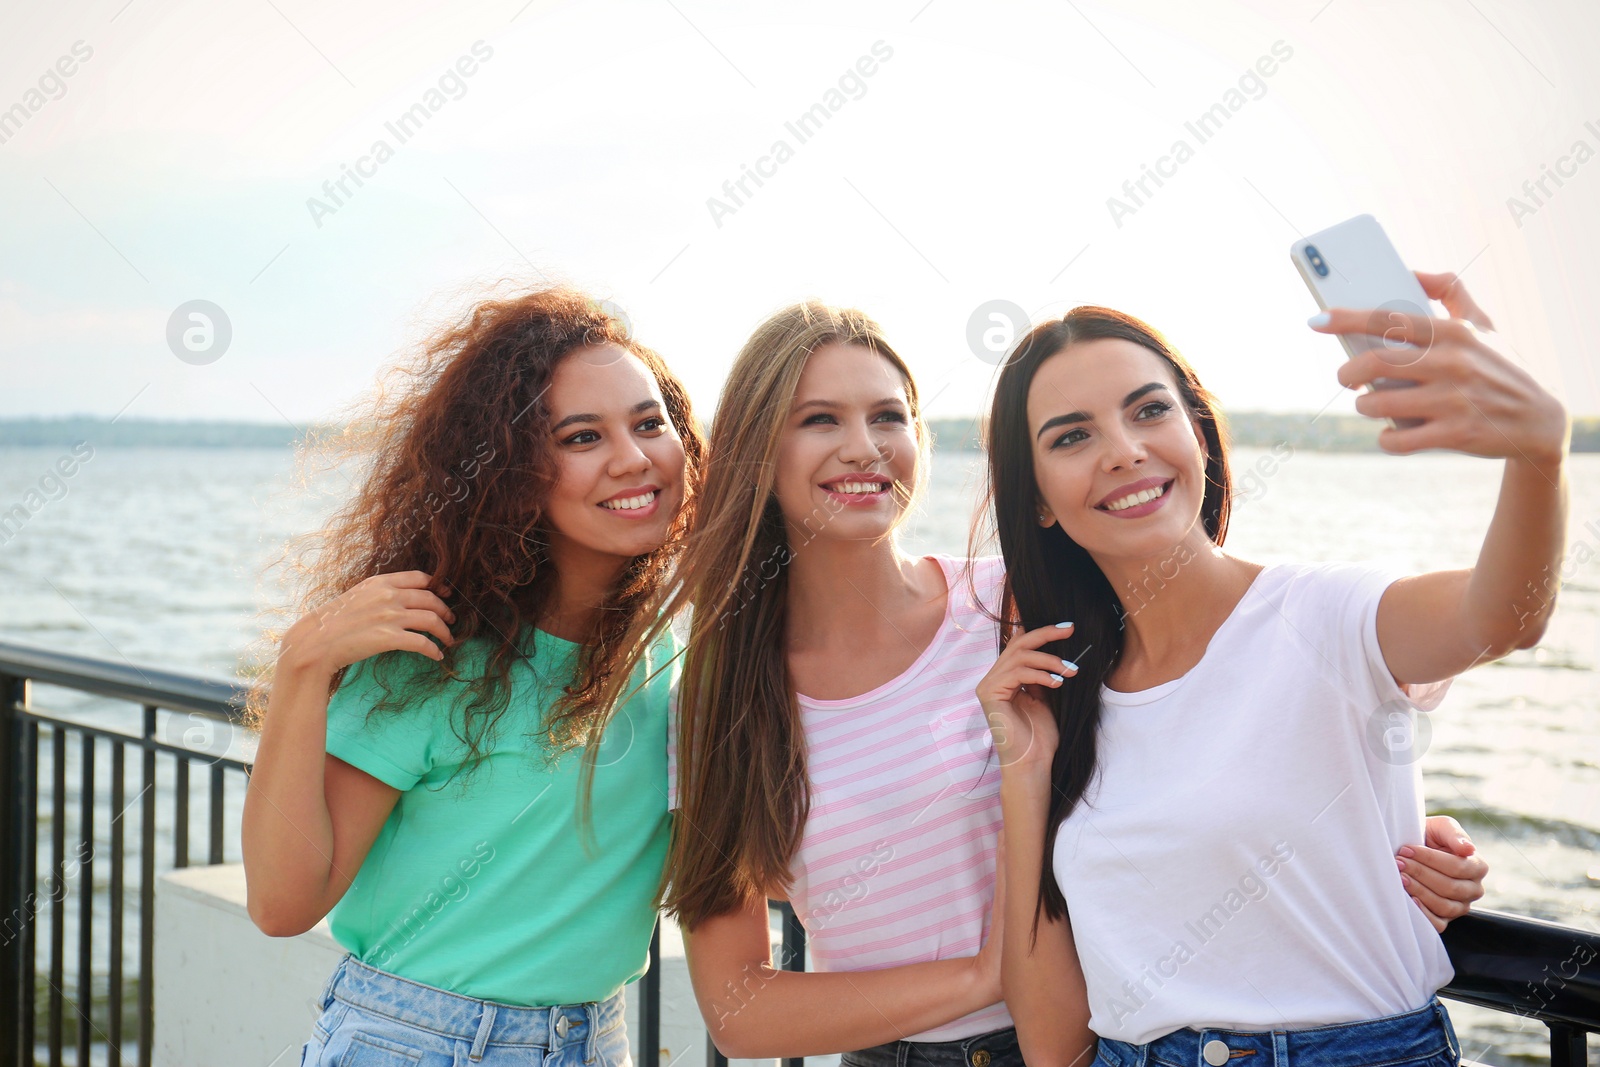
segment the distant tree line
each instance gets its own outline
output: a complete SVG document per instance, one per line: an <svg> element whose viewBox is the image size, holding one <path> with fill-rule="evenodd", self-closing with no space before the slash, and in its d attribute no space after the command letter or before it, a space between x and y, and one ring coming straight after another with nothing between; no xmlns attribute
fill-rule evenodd
<svg viewBox="0 0 1600 1067"><path fill-rule="evenodd" d="M85 440L97 448L123 446L228 448L276 448L293 446L308 430L324 427L294 427L285 422L267 424L201 420L173 421L126 418L115 421L85 416L49 418L0 419L0 446L67 447ZM1249 447L1270 447L1284 441L1296 448L1317 451L1376 451L1380 423L1359 416L1338 414L1236 412L1226 416L1233 444ZM975 451L981 447L980 417L929 419L936 449ZM1573 452L1600 452L1600 417L1574 419Z"/></svg>

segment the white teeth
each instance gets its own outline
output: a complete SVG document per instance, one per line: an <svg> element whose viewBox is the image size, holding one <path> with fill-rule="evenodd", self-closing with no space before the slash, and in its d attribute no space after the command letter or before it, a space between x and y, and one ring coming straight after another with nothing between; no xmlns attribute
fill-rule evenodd
<svg viewBox="0 0 1600 1067"><path fill-rule="evenodd" d="M610 510L634 510L647 506L655 500L657 494L654 490L638 496L602 502L600 506Z"/></svg>
<svg viewBox="0 0 1600 1067"><path fill-rule="evenodd" d="M1167 486L1163 485L1138 492L1105 505L1106 509L1110 511L1120 511L1150 501L1164 494Z"/></svg>
<svg viewBox="0 0 1600 1067"><path fill-rule="evenodd" d="M849 482L837 484L831 487L833 492L853 494L862 494L882 492L888 488L888 484L881 482Z"/></svg>

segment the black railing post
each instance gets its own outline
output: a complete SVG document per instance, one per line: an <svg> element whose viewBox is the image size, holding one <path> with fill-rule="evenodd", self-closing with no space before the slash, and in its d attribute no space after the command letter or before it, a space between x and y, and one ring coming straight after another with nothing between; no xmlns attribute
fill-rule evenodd
<svg viewBox="0 0 1600 1067"><path fill-rule="evenodd" d="M641 1061L642 1067L659 1067L660 1049L660 1002L661 980L660 941L662 919L658 916L649 947L647 970L640 987L639 994Z"/></svg>
<svg viewBox="0 0 1600 1067"><path fill-rule="evenodd" d="M32 1048L23 1048L24 1010L31 1012L31 992L34 978L31 959L23 960L24 931L30 922L28 895L33 887L24 885L22 847L27 838L24 824L32 819L28 798L21 792L26 783L23 772L23 723L15 711L26 699L26 680L11 674L0 674L0 939L0 987L5 993L0 999L0 1053L7 1062L31 1062Z"/></svg>
<svg viewBox="0 0 1600 1067"><path fill-rule="evenodd" d="M91 1061L91 1049L95 1028L93 1021L93 978L94 856L95 852L94 821L96 797L95 751L96 742L93 736L86 733L80 736L80 755L81 759L78 876L78 896L79 910L77 935L78 961L77 967L78 989L76 1026L78 1062L87 1066Z"/></svg>
<svg viewBox="0 0 1600 1067"><path fill-rule="evenodd" d="M66 773L67 729L55 724L51 730L51 786L52 790L50 922L47 1022L49 1059L50 1067L61 1067L64 1035L64 1004L65 902L68 888L66 877Z"/></svg>
<svg viewBox="0 0 1600 1067"><path fill-rule="evenodd" d="M142 753L141 827L139 912L140 918L139 981L137 1010L139 1042L138 1067L152 1067L154 1012L154 885L156 865L157 769L155 750L146 746ZM147 742L155 738L158 708L147 703L142 710L141 737Z"/></svg>
<svg viewBox="0 0 1600 1067"><path fill-rule="evenodd" d="M783 970L802 972L806 969L806 932L791 904L785 900L779 907L782 926L782 938ZM804 1057L785 1058L785 1067L805 1067Z"/></svg>
<svg viewBox="0 0 1600 1067"><path fill-rule="evenodd" d="M1561 1023L1549 1023L1551 1046L1551 1067L1587 1067L1587 1036L1585 1031L1577 1027Z"/></svg>
<svg viewBox="0 0 1600 1067"><path fill-rule="evenodd" d="M20 844L21 880L24 904L17 952L24 970L21 983L21 1046L26 1058L22 1061L32 1066L35 1043L35 1006L36 1002L35 961L38 874L37 869L38 755L39 724L35 721L18 718L18 726L24 738L20 778L15 787L21 810ZM26 709L29 695L28 683L24 679L18 706Z"/></svg>

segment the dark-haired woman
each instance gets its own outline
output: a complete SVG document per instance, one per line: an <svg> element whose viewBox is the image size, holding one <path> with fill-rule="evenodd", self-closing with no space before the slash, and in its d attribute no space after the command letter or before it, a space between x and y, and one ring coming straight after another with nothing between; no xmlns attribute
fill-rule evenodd
<svg viewBox="0 0 1600 1067"><path fill-rule="evenodd" d="M597 695L616 665L617 638L645 607L668 568L701 456L701 441L683 389L659 358L584 293L549 288L483 304L428 345L397 395L392 393L352 446L371 463L362 486L316 538L303 614L281 639L243 820L250 916L270 936L298 935L329 914L333 935L349 952L329 980L304 1063L620 1064L629 1062L622 989L645 968L670 820L664 800L670 633L636 670L632 695L612 713Z"/></svg>
<svg viewBox="0 0 1600 1067"><path fill-rule="evenodd" d="M843 1053L847 1067L1014 1067L1020 1060L1015 1032L1001 998L996 875L1000 775L974 687L994 661L1001 560L909 555L897 540L927 471L927 433L910 370L870 317L810 301L780 310L755 329L729 372L713 431L705 482L672 597L661 617L640 619L647 634L679 607L694 605L679 697L677 808L667 904L685 926L689 969L711 1036L725 1055L751 1058ZM1481 891L1482 861L1420 846L1417 855L1455 873L1428 872L1430 906L1454 915ZM774 970L766 915L768 898L788 899L808 932L809 973ZM1449 847L1471 853L1452 820L1440 819L1438 831L1454 826Z"/></svg>
<svg viewBox="0 0 1600 1067"><path fill-rule="evenodd" d="M1354 389L1386 376L1415 379L1416 387L1373 390L1355 402L1368 417L1423 420L1412 428L1382 430L1378 444L1395 454L1440 448L1505 460L1499 501L1474 568L1401 577L1379 567L1345 564L1255 564L1224 552L1230 475L1217 409L1187 363L1144 323L1103 308L1080 308L1027 334L1003 367L991 411L989 472L1000 541L1008 566L1007 611L1018 627L978 689L1000 751L1010 887L1002 984L1031 1067L1081 1064L1097 1035L1100 1065L1262 1064L1349 1067L1456 1064L1460 1049L1436 992L1453 974L1438 934L1395 882L1395 849L1421 832L1421 774L1410 745L1416 710L1434 708L1454 674L1537 643L1551 611L1550 598L1528 596L1553 574L1564 541L1567 422L1563 406L1476 334L1489 323L1452 275L1417 275L1453 318L1393 315L1389 337L1416 347L1367 352L1339 368L1338 381ZM1311 322L1329 333L1365 333L1375 312L1336 310ZM1384 523L1382 500L1358 521Z"/></svg>

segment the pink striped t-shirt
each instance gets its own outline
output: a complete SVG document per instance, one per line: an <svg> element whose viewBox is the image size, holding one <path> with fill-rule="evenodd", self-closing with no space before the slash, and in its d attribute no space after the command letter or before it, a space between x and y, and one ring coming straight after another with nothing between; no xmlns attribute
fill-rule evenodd
<svg viewBox="0 0 1600 1067"><path fill-rule="evenodd" d="M788 897L806 929L812 968L824 972L864 971L977 954L986 934L996 875L995 851L1001 826L1000 769L974 688L998 657L997 625L985 611L996 607L1004 572L1001 558L989 557L969 561L936 555L949 589L945 618L935 638L903 674L862 695L840 700L799 699L812 791L812 809L793 866L795 878ZM1003 1002L906 1038L921 1041L958 1040L1013 1025ZM668 779L676 781L675 758Z"/></svg>

